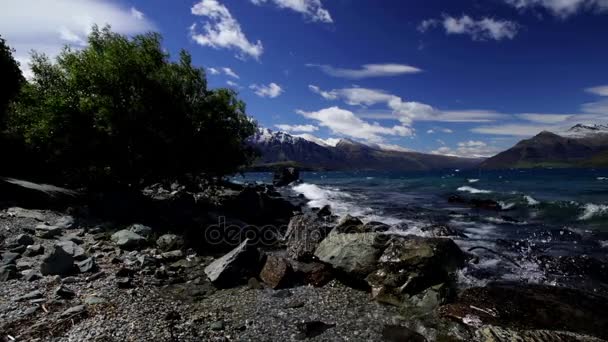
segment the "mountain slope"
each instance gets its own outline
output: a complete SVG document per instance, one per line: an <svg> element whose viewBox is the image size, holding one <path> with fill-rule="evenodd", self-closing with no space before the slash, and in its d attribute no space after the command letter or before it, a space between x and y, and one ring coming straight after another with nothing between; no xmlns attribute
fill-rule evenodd
<svg viewBox="0 0 608 342"><path fill-rule="evenodd" d="M260 150L262 156L256 163L258 167L279 164L294 164L305 168L331 170L376 170L399 171L411 171L450 168L468 168L476 166L481 160L475 159L460 158L411 152L387 150L377 147L367 145L346 139L342 139L334 146L317 143L300 137L296 137L280 132L273 132L267 129L262 129L252 138L251 143Z"/></svg>
<svg viewBox="0 0 608 342"><path fill-rule="evenodd" d="M521 168L544 167L597 167L608 166L608 126L597 125L589 126L579 124L564 132L555 133L544 131L532 138L521 141L513 147L488 159L481 163L480 167L488 169Z"/></svg>

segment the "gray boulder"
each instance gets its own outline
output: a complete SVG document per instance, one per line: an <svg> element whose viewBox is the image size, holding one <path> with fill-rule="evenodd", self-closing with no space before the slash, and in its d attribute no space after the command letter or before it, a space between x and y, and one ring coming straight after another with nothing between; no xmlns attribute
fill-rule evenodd
<svg viewBox="0 0 608 342"><path fill-rule="evenodd" d="M34 244L34 238L27 234L21 234L17 236L15 240L16 244L20 245L21 246L28 246Z"/></svg>
<svg viewBox="0 0 608 342"><path fill-rule="evenodd" d="M127 229L130 231L146 238L150 237L153 231L154 230L150 227L140 224L133 224Z"/></svg>
<svg viewBox="0 0 608 342"><path fill-rule="evenodd" d="M35 228L35 232L36 236L42 238L47 239L51 239L56 237L62 234L64 230L60 227L56 226L51 226L44 224L40 224L42 225L37 225Z"/></svg>
<svg viewBox="0 0 608 342"><path fill-rule="evenodd" d="M80 273L86 273L95 271L97 268L97 266L94 259L91 257L76 263L76 265L78 268Z"/></svg>
<svg viewBox="0 0 608 342"><path fill-rule="evenodd" d="M207 266L204 271L209 279L216 287L225 288L233 287L247 282L250 277L259 274L261 263L261 257L258 249L251 245L249 238L242 243L230 252L222 257L217 259Z"/></svg>
<svg viewBox="0 0 608 342"><path fill-rule="evenodd" d="M145 244L146 239L140 235L129 230L121 230L115 233L111 237L111 239L116 245L122 249L127 250L137 249Z"/></svg>
<svg viewBox="0 0 608 342"><path fill-rule="evenodd" d="M53 275L66 276L71 274L74 270L74 259L72 255L66 251L60 246L56 245L51 253L47 255L42 259L42 263L40 267L41 274L45 276L48 275Z"/></svg>
<svg viewBox="0 0 608 342"><path fill-rule="evenodd" d="M289 223L285 237L288 256L292 259L302 261L310 260L314 255L316 249L321 241L328 235L332 228L316 217L311 215L299 215L292 218Z"/></svg>
<svg viewBox="0 0 608 342"><path fill-rule="evenodd" d="M331 234L321 242L315 252L315 256L321 261L329 264L335 269L351 277L361 280L376 269L376 264L386 245L388 237L377 233L354 233L352 234Z"/></svg>
<svg viewBox="0 0 608 342"><path fill-rule="evenodd" d="M19 274L15 265L9 264L11 265L8 265L0 266L0 282L3 282L8 281L13 279L17 279L19 278Z"/></svg>
<svg viewBox="0 0 608 342"><path fill-rule="evenodd" d="M156 243L158 248L163 251L170 251L180 249L184 246L184 242L183 238L174 234L165 234L157 239Z"/></svg>
<svg viewBox="0 0 608 342"><path fill-rule="evenodd" d="M24 256L29 257L31 257L43 254L44 252L44 248L42 245L38 244L35 244L27 246L25 253L24 251Z"/></svg>
<svg viewBox="0 0 608 342"><path fill-rule="evenodd" d="M67 240L63 241L60 241L55 244L60 247L69 254L75 259L78 260L82 260L86 258L85 254L85 250L72 241Z"/></svg>

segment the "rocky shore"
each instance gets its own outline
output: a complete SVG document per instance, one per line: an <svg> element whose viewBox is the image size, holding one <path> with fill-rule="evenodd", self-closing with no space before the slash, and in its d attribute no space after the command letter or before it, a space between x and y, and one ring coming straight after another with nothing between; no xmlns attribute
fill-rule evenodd
<svg viewBox="0 0 608 342"><path fill-rule="evenodd" d="M330 207L309 209L302 198L290 197L275 186L226 184L212 189L204 186L193 189L177 184L157 184L134 196L107 194L88 197L64 189L5 179L0 183L0 305L0 341L276 341L280 340L355 341L608 341L608 299L600 294L547 285L490 283L485 287L461 288L455 274L476 258L460 248L449 238L458 234L447 227L428 227L431 237L393 235L386 224L363 221L356 217L334 217ZM297 180L296 171L283 171L274 178L278 186Z"/></svg>

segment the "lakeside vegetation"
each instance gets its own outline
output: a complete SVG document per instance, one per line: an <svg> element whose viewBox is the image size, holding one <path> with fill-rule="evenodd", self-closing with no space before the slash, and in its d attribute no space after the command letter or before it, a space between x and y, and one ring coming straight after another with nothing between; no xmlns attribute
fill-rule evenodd
<svg viewBox="0 0 608 342"><path fill-rule="evenodd" d="M11 164L4 172L28 176L40 180L81 187L134 186L140 187L163 179L179 178L185 175L219 178L232 173L251 162L257 153L244 142L255 132L257 125L246 113L246 104L230 89L209 89L204 69L193 66L190 54L183 49L175 62L162 46L162 36L157 33L148 33L130 38L113 32L110 27L99 28L95 26L89 36L87 47L77 50L66 47L55 60L34 52L31 63L32 77L26 81L4 40L0 41L2 89L0 101L2 154L11 156Z"/></svg>

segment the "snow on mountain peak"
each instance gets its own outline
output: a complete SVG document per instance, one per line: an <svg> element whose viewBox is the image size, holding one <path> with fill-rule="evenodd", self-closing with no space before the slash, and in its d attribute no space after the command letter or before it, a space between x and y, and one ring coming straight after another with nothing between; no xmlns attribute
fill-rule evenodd
<svg viewBox="0 0 608 342"><path fill-rule="evenodd" d="M558 134L565 137L577 138L581 138L588 137L599 134L608 134L608 125L598 124L578 124L574 126L563 132L559 132Z"/></svg>

